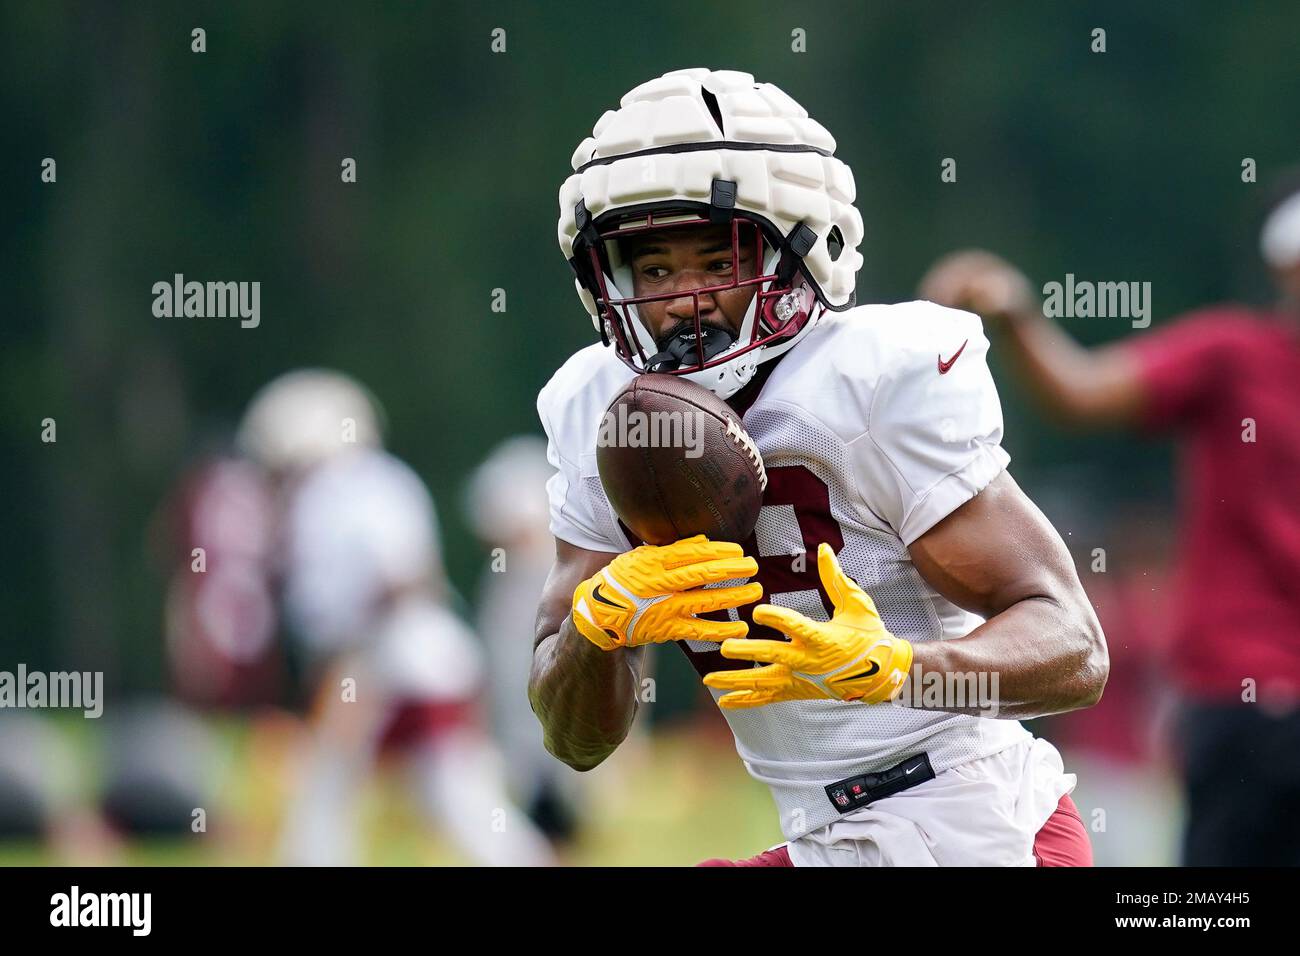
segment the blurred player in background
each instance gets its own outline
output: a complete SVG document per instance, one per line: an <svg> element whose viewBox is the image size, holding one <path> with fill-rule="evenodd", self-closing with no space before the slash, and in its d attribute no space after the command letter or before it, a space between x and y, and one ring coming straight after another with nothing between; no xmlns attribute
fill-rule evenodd
<svg viewBox="0 0 1300 956"><path fill-rule="evenodd" d="M185 838L206 834L211 829L225 829L226 816L222 811L219 781L221 764L217 740L209 723L177 701L161 698L136 699L105 719L101 813L113 830L123 836Z"/></svg>
<svg viewBox="0 0 1300 956"><path fill-rule="evenodd" d="M120 704L84 736L104 751L93 771L81 767L80 798L69 793L67 768L76 757L60 725L42 716L0 714L0 836L48 837L59 855L74 863L122 862L129 837L195 838L214 830L229 832L220 801L218 745L212 730L196 711L271 703L282 692L279 654L274 642L276 618L270 575L270 496L260 469L230 455L210 455L186 472L155 517L149 537L168 582L164 628L170 685L168 698L137 698ZM205 813L200 826L195 818L198 808Z"/></svg>
<svg viewBox="0 0 1300 956"><path fill-rule="evenodd" d="M1069 421L1092 425L1129 425L1178 436L1182 523L1177 586L1170 604L1173 673L1184 697L1180 739L1188 805L1183 861L1188 865L1300 865L1300 829L1294 821L1300 800L1300 183L1280 193L1264 223L1259 246L1278 290L1277 302L1266 309L1231 303L1209 307L1117 344L1091 350L1080 347L1042 310L1027 278L1016 268L986 251L959 252L937 262L921 283L921 295L934 302L972 309L986 319L1046 407Z"/></svg>
<svg viewBox="0 0 1300 956"><path fill-rule="evenodd" d="M560 843L571 839L577 826L579 775L545 750L540 726L530 708L527 693L531 656L528 652L538 602L553 560L553 544L549 529L549 509L545 485L553 471L547 460L545 438L520 434L501 443L470 477L466 506L474 532L491 549L490 562L483 572L478 597L477 631L485 642L488 659L490 700L493 728L511 772L512 792L546 836Z"/></svg>
<svg viewBox="0 0 1300 956"><path fill-rule="evenodd" d="M450 595L441 562L434 505L422 481L408 466L382 449L380 407L360 384L333 371L303 370L289 373L267 385L252 401L239 430L240 449L270 472L275 488L280 577L287 625L301 644L314 687L312 743L295 794L285 812L282 859L296 864L344 864L358 861L358 798L381 753L399 751L421 810L473 863L540 866L552 860L546 841L508 799L498 753L483 728L477 704L484 683L481 653L469 629L447 606Z"/></svg>
<svg viewBox="0 0 1300 956"><path fill-rule="evenodd" d="M276 643L277 611L272 590L272 498L266 477L258 466L230 454L208 455L187 471L154 522L153 539L168 577L165 611L166 655L176 697L192 705L229 707L276 702L283 693L282 653Z"/></svg>
<svg viewBox="0 0 1300 956"><path fill-rule="evenodd" d="M20 711L0 708L0 841L15 840L37 842L56 838L60 826L78 811L71 795L76 752L61 728L45 714L38 711Z"/></svg>

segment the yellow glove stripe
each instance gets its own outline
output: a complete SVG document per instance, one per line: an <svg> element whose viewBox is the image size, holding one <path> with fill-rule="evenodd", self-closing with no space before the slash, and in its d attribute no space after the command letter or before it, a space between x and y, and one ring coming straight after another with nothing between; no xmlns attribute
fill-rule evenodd
<svg viewBox="0 0 1300 956"><path fill-rule="evenodd" d="M912 645L904 639L890 637L873 645L858 663L862 665L871 664L865 672L862 666L849 667L850 674L828 677L825 682L844 700L859 700L865 703L877 703L892 699L900 690L909 670L913 654Z"/></svg>
<svg viewBox="0 0 1300 956"><path fill-rule="evenodd" d="M575 626L584 637L606 650L625 645L627 640L626 634L636 611L636 605L616 588L611 586L603 570L579 585L574 594L572 618Z"/></svg>
<svg viewBox="0 0 1300 956"><path fill-rule="evenodd" d="M697 614L745 606L762 598L762 587L756 582L731 587L704 587L756 575L758 564L735 544L709 541L702 535L662 547L642 546L615 558L599 572L578 585L574 592L571 617L580 634L604 650L670 640L690 639L721 642L748 634L745 622L722 622L697 619Z"/></svg>

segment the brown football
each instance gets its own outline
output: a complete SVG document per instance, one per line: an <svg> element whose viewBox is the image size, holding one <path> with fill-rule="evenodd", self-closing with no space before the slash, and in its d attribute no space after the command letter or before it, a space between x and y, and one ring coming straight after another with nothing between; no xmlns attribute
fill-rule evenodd
<svg viewBox="0 0 1300 956"><path fill-rule="evenodd" d="M706 388L676 376L650 373L637 376L616 395L601 420L597 441L597 466L606 495L622 522L647 544L662 545L698 534L720 541L743 542L754 530L767 480L760 454L735 411Z"/></svg>

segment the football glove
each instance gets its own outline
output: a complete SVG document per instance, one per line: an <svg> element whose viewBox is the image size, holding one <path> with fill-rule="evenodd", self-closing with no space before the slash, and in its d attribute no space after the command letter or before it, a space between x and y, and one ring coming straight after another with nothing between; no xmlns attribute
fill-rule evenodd
<svg viewBox="0 0 1300 956"><path fill-rule="evenodd" d="M621 555L575 589L572 607L572 623L583 636L604 650L684 639L720 642L749 633L745 622L723 622L698 619L693 615L751 604L762 597L762 586L757 582L722 588L702 588L707 584L751 577L758 572L756 560L745 556L740 545L710 541L702 534L664 546L644 545Z"/></svg>
<svg viewBox="0 0 1300 956"><path fill-rule="evenodd" d="M726 692L717 702L724 709L749 708L779 701L825 699L878 703L891 699L899 692L911 666L914 651L908 641L892 636L883 624L871 598L842 571L831 547L823 542L818 549L819 576L836 609L829 622L817 622L790 609L767 604L757 606L753 613L753 622L776 628L791 640L729 639L722 644L721 653L726 658L764 662L766 666L709 673L703 680L706 685Z"/></svg>

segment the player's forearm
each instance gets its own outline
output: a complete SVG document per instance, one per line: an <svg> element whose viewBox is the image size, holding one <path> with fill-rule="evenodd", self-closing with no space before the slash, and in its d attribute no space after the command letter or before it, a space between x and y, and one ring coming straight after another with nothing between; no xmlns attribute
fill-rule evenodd
<svg viewBox="0 0 1300 956"><path fill-rule="evenodd" d="M1100 698L1109 670L1108 654L1099 623L1087 604L1043 596L1019 601L961 639L915 643L912 673L903 692L903 701L916 707L1013 719L1027 719L1089 707Z"/></svg>
<svg viewBox="0 0 1300 956"><path fill-rule="evenodd" d="M629 665L632 658L628 651L602 651L575 630L570 619L566 617L558 632L540 642L535 649L529 688L531 704L543 727L545 746L554 756L578 770L588 770L602 762L625 739L636 712L636 676Z"/></svg>
<svg viewBox="0 0 1300 956"><path fill-rule="evenodd" d="M1082 425L1096 426L1132 424L1140 418L1145 400L1142 377L1133 351L1121 345L1086 348L1078 344L1054 321L1035 311L1025 311L1014 315L1005 322L1003 341L1030 387L1047 411L1063 420Z"/></svg>

